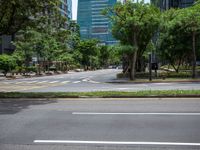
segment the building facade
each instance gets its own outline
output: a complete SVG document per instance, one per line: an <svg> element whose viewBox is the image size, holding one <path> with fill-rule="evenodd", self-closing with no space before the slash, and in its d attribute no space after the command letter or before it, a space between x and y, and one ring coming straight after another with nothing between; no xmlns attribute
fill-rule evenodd
<svg viewBox="0 0 200 150"><path fill-rule="evenodd" d="M8 35L4 35L0 36L0 54L5 54L3 53L9 54L13 52L15 48L11 41L12 41L13 37Z"/></svg>
<svg viewBox="0 0 200 150"><path fill-rule="evenodd" d="M61 0L60 8L61 14L61 15L70 19L72 19L72 0Z"/></svg>
<svg viewBox="0 0 200 150"><path fill-rule="evenodd" d="M190 6L193 5L194 1L195 0L151 0L151 4L152 3L161 8L161 10L166 10L172 8L185 8Z"/></svg>
<svg viewBox="0 0 200 150"><path fill-rule="evenodd" d="M109 20L106 16L102 15L102 12L105 8L113 6L116 2L118 0L79 0L78 5L78 15L77 20L79 27L80 25L80 30L81 38L84 39L88 39L95 38L99 40L100 40L101 43L105 45L111 45L117 43L117 41L112 37L111 30L111 24Z"/></svg>

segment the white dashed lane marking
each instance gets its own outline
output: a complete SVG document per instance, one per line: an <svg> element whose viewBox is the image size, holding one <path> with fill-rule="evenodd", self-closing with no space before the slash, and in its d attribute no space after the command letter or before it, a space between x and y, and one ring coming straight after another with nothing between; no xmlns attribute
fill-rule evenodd
<svg viewBox="0 0 200 150"><path fill-rule="evenodd" d="M36 83L38 81L32 81L30 82L26 82L30 84L32 83Z"/></svg>
<svg viewBox="0 0 200 150"><path fill-rule="evenodd" d="M47 83L49 81L40 81L42 82L38 82L35 84Z"/></svg>
<svg viewBox="0 0 200 150"><path fill-rule="evenodd" d="M60 81L51 81L53 82L48 82L52 84L54 83L58 83Z"/></svg>
<svg viewBox="0 0 200 150"><path fill-rule="evenodd" d="M83 78L82 80L78 81L69 81L57 80L53 81L43 80L45 81L41 80L36 80L32 81L34 80L29 81L31 80L27 81L12 81L4 82L0 82L0 84L11 85L13 84L18 85L35 84L33 85L42 84L52 84L56 83L60 84L58 83L62 84L73 83L75 84L83 82L91 83L96 84L101 83L96 81L91 80L88 78Z"/></svg>
<svg viewBox="0 0 200 150"><path fill-rule="evenodd" d="M70 81L62 81L64 82L60 82L63 84L70 83Z"/></svg>

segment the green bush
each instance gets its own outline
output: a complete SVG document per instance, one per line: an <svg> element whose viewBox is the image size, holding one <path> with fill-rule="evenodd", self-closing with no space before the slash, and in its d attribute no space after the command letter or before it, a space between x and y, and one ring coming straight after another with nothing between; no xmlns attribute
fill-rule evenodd
<svg viewBox="0 0 200 150"><path fill-rule="evenodd" d="M117 79L126 78L130 77L129 76L129 74L128 73L124 74L126 73L118 73L117 75Z"/></svg>
<svg viewBox="0 0 200 150"><path fill-rule="evenodd" d="M1 69L5 76L6 76L7 73L12 71L17 66L16 61L12 56L3 54L4 55L0 55L0 71Z"/></svg>
<svg viewBox="0 0 200 150"><path fill-rule="evenodd" d="M137 72L135 76L136 78L141 79L148 78L149 77L149 73L147 72ZM123 74L125 73L119 73L118 75L117 73L117 78L120 78L118 79L123 78L129 78L129 73ZM152 77L156 76L155 75L154 71L153 73L152 71Z"/></svg>
<svg viewBox="0 0 200 150"><path fill-rule="evenodd" d="M37 70L37 67L35 66L29 66L31 67L27 67L27 72L35 72L36 74Z"/></svg>
<svg viewBox="0 0 200 150"><path fill-rule="evenodd" d="M161 72L163 73L159 73L159 77L164 78L187 78L191 77L191 73L189 72L178 72L180 73L174 72Z"/></svg>
<svg viewBox="0 0 200 150"><path fill-rule="evenodd" d="M191 72L178 72L180 73L172 72L160 72L162 73L158 73L158 77L156 78L190 78L191 76ZM139 79L147 79L149 77L149 73L147 72L137 72L136 74L136 78ZM125 73L119 73L118 75L117 73L117 78L119 79L124 78L128 78L129 76L129 74L128 73L124 74ZM155 74L156 73L152 72L152 77L155 78Z"/></svg>

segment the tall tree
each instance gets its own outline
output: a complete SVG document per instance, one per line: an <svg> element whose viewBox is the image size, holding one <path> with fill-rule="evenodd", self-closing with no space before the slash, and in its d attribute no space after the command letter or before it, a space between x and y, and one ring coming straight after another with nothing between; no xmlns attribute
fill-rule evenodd
<svg viewBox="0 0 200 150"><path fill-rule="evenodd" d="M96 66L98 62L98 59L97 61L99 54L99 49L97 45L98 43L98 41L94 39L89 39L91 40L84 40L80 41L80 43L78 45L76 50L80 53L82 57L81 59L81 63L84 67L86 71L87 70L92 67L96 67Z"/></svg>
<svg viewBox="0 0 200 150"><path fill-rule="evenodd" d="M189 36L187 34L183 34L182 25L177 17L182 10L180 9L170 9L162 13L161 20L158 44L157 47L160 56L165 62L167 61L174 69L177 73L179 70L179 66L180 68L181 63L186 62L189 57L190 53L190 45L191 43L189 39L188 41Z"/></svg>
<svg viewBox="0 0 200 150"><path fill-rule="evenodd" d="M47 9L49 10L55 8L55 6L58 6L59 0L1 0L0 3L0 36L4 34L6 34L10 35L14 34L21 29L25 28L28 25L34 25L34 20L38 15L42 15L42 12L46 11Z"/></svg>
<svg viewBox="0 0 200 150"><path fill-rule="evenodd" d="M193 6L185 9L181 9L181 10L176 18L177 22L175 25L175 26L180 25L180 29L178 30L182 30L182 33L187 35L191 37L190 38L192 42L191 48L192 50L192 77L195 78L196 76L196 49L197 37L200 33L200 3L195 3L197 4Z"/></svg>
<svg viewBox="0 0 200 150"><path fill-rule="evenodd" d="M159 11L155 6L148 4L144 3L144 1L143 1L136 3L133 2L129 0L124 4L118 3L112 8L109 8L103 12L111 19L112 23L112 33L116 39L120 40L120 42L124 45L130 45L133 47L131 52L129 56L130 58L130 79L133 80L135 79L135 73L136 63L138 56L138 55L148 44L151 39L157 30L158 29L160 12ZM144 46L144 42L145 44L146 46Z"/></svg>

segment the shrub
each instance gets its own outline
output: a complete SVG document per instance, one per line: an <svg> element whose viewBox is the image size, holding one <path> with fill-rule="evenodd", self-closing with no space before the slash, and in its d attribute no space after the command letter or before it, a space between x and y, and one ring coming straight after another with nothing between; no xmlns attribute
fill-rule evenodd
<svg viewBox="0 0 200 150"><path fill-rule="evenodd" d="M158 73L158 77L156 78L187 78L191 77L191 72L178 72L180 73L172 72L160 72L162 73ZM147 78L145 79L149 78L149 73L147 72L137 72L136 74L136 78L139 79L143 79ZM129 77L129 73L123 74L125 73L119 73L118 75L117 73L117 78L119 79L123 78L127 78ZM155 74L156 73L152 72L152 77L155 78Z"/></svg>
<svg viewBox="0 0 200 150"><path fill-rule="evenodd" d="M12 71L17 66L16 61L12 56L3 54L4 55L0 55L0 71L1 69L5 76L6 76L7 73Z"/></svg>
<svg viewBox="0 0 200 150"><path fill-rule="evenodd" d="M36 74L37 70L37 67L35 66L29 66L31 67L27 67L27 72L35 72Z"/></svg>
<svg viewBox="0 0 200 150"><path fill-rule="evenodd" d="M189 72L178 72L180 73L172 72L161 72L163 73L159 73L159 77L164 78L187 78L191 77L191 73Z"/></svg>

